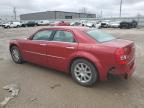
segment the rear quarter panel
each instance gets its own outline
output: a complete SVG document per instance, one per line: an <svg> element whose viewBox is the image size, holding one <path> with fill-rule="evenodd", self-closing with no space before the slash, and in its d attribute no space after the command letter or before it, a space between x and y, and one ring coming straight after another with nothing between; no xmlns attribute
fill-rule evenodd
<svg viewBox="0 0 144 108"><path fill-rule="evenodd" d="M79 49L78 47L77 55L75 56L85 58L89 60L93 63L94 63L94 64L97 69L99 73L100 80L106 80L107 76L107 72L110 71L108 70L115 66L115 56L114 54L116 50L116 48L113 48L101 45L102 44L81 44L83 43L79 44Z"/></svg>
<svg viewBox="0 0 144 108"><path fill-rule="evenodd" d="M103 71L100 71L101 77L102 75L101 80L105 80L106 77L107 79L107 74L110 69L114 67L115 67L116 64L114 63L116 63L115 58L115 52L117 48L104 46L99 44L98 46L98 44L96 45L91 49L91 53L99 60L99 62L101 65L103 69Z"/></svg>

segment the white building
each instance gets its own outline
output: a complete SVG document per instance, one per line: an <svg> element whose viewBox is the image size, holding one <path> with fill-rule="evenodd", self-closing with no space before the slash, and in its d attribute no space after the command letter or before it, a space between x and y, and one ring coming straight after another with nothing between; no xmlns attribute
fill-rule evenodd
<svg viewBox="0 0 144 108"><path fill-rule="evenodd" d="M18 16L17 16L16 20L14 16L6 15L2 15L4 16L0 16L0 22L4 22L13 21L20 21L20 17Z"/></svg>

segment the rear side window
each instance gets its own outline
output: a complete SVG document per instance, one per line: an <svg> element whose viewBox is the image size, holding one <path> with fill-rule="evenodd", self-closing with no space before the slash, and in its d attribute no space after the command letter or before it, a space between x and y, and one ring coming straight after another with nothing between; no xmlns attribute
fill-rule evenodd
<svg viewBox="0 0 144 108"><path fill-rule="evenodd" d="M45 31L40 31L34 35L33 40L49 40L50 37L52 33L52 30L43 30Z"/></svg>
<svg viewBox="0 0 144 108"><path fill-rule="evenodd" d="M109 34L99 30L90 30L85 33L89 34L87 35L93 38L94 39L99 42L103 42L110 41L116 39L115 37Z"/></svg>
<svg viewBox="0 0 144 108"><path fill-rule="evenodd" d="M57 41L66 42L75 42L74 39L73 34L71 32L65 31L57 31L53 38L53 41Z"/></svg>

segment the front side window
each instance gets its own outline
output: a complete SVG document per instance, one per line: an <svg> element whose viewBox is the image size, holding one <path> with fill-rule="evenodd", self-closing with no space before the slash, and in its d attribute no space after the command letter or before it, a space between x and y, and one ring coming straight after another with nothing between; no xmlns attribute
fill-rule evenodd
<svg viewBox="0 0 144 108"><path fill-rule="evenodd" d="M89 34L87 35L93 38L94 39L99 42L103 42L110 41L116 39L115 37L109 34L99 30L97 30L93 29L95 30L90 30L85 33Z"/></svg>
<svg viewBox="0 0 144 108"><path fill-rule="evenodd" d="M33 40L49 40L50 37L52 33L52 30L43 30L45 31L40 31L34 35Z"/></svg>
<svg viewBox="0 0 144 108"><path fill-rule="evenodd" d="M75 42L74 39L73 34L71 32L65 31L57 31L55 35L54 36L53 41L57 41L66 42Z"/></svg>

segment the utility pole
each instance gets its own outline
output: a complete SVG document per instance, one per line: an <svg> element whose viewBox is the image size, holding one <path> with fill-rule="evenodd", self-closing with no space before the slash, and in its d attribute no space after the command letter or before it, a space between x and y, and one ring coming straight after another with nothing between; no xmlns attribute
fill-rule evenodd
<svg viewBox="0 0 144 108"><path fill-rule="evenodd" d="M120 0L120 13L119 17L121 17L122 13L122 8L123 0Z"/></svg>
<svg viewBox="0 0 144 108"><path fill-rule="evenodd" d="M103 14L103 10L101 10L101 15L100 16L102 20Z"/></svg>
<svg viewBox="0 0 144 108"><path fill-rule="evenodd" d="M85 18L86 18L87 9L84 7L83 6L82 10L84 14Z"/></svg>
<svg viewBox="0 0 144 108"><path fill-rule="evenodd" d="M141 14L139 12L137 15L137 19L138 25L139 26Z"/></svg>
<svg viewBox="0 0 144 108"><path fill-rule="evenodd" d="M14 17L15 21L17 16L16 8L15 6L13 9Z"/></svg>

